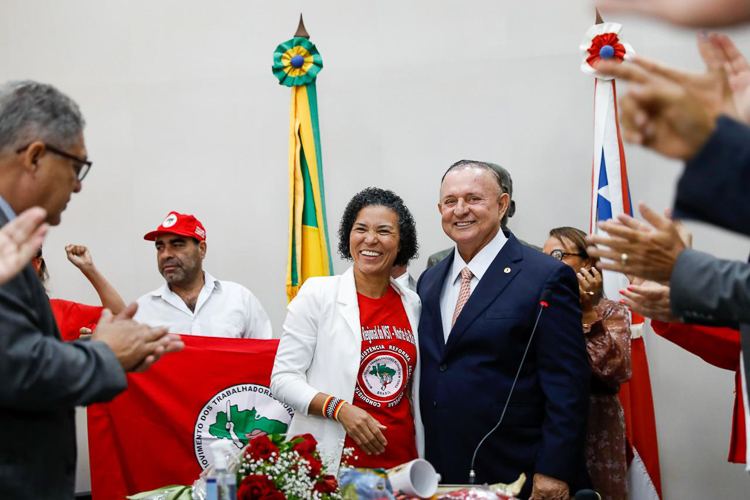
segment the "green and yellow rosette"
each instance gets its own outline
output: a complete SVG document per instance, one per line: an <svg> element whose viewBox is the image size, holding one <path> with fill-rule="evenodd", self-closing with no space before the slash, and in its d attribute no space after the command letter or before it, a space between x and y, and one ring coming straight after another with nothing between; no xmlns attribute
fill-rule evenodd
<svg viewBox="0 0 750 500"><path fill-rule="evenodd" d="M274 52L272 71L282 85L291 87L307 85L315 80L323 65L322 59L315 45L306 38L296 37L279 45Z"/></svg>

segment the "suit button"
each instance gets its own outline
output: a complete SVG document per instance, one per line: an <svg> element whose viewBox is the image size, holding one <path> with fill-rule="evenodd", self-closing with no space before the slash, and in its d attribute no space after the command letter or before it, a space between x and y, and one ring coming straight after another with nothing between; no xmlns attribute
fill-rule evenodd
<svg viewBox="0 0 750 500"><path fill-rule="evenodd" d="M447 370L447 366L446 364L442 364L439 366L439 370L442 372L446 371Z"/></svg>
<svg viewBox="0 0 750 500"><path fill-rule="evenodd" d="M435 401L434 400L433 405L436 409L437 407L437 402Z"/></svg>

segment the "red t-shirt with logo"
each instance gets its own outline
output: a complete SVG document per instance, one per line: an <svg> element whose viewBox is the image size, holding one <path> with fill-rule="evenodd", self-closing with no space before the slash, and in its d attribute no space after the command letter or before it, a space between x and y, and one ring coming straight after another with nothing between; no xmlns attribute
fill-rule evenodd
<svg viewBox="0 0 750 500"><path fill-rule="evenodd" d="M79 339L80 335L80 328L85 327L95 331L104 307L99 306L91 306L61 299L51 299L50 304L63 340L67 341Z"/></svg>
<svg viewBox="0 0 750 500"><path fill-rule="evenodd" d="M390 286L386 295L376 300L358 294L358 300L362 333L362 349L353 405L366 411L387 428L381 430L388 443L383 454L369 456L357 446L351 437L346 437L345 446L354 448L354 455L346 461L349 465L370 468L390 468L417 458L414 422L409 396L411 391L412 379L416 365L417 349L413 333L399 294Z"/></svg>

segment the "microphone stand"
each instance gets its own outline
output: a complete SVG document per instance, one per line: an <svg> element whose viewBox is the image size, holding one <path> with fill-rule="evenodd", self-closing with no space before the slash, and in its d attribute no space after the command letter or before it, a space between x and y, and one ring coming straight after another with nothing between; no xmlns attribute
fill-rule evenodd
<svg viewBox="0 0 750 500"><path fill-rule="evenodd" d="M503 420L520 374L543 311L548 307L548 303L551 293L551 289L545 289L542 293L540 300L540 309L523 355L499 420L496 424L480 441L474 451L472 458L469 475L469 484L475 484L476 478L474 467L477 454L482 445L493 432L499 428Z"/></svg>

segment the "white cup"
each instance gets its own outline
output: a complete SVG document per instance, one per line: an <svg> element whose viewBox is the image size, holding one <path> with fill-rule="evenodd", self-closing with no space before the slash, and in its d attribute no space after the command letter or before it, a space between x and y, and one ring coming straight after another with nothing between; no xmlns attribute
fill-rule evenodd
<svg viewBox="0 0 750 500"><path fill-rule="evenodd" d="M421 498L430 498L436 493L440 477L436 472L433 466L425 460L419 458L411 461L388 470L388 476L394 491L399 491L405 494Z"/></svg>

